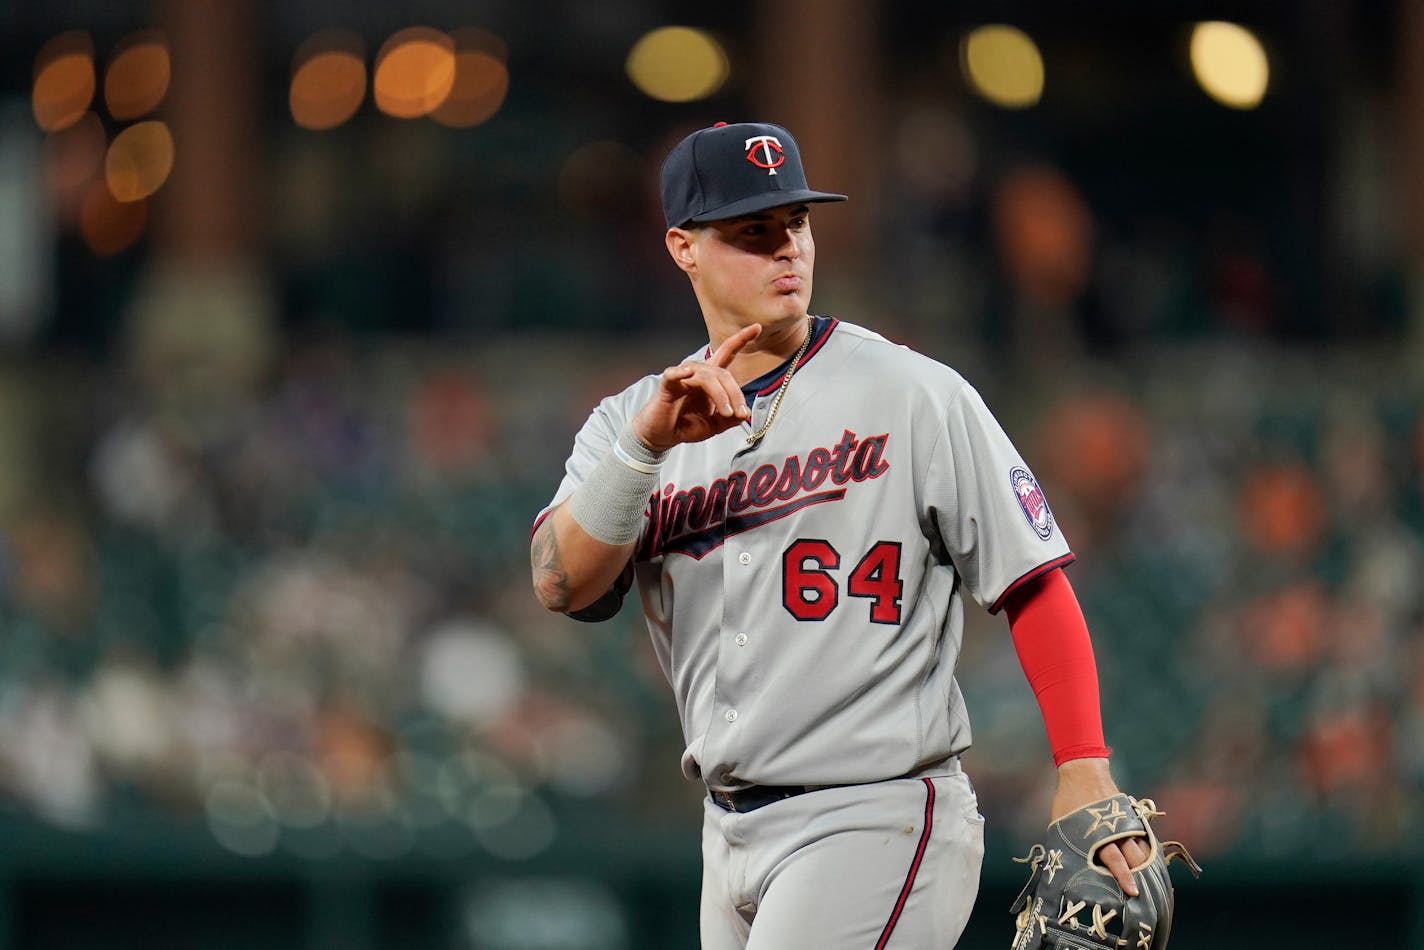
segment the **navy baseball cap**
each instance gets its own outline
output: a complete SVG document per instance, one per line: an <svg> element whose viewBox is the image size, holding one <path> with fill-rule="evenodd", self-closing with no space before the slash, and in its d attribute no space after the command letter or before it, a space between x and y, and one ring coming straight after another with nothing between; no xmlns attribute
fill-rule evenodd
<svg viewBox="0 0 1424 950"><path fill-rule="evenodd" d="M845 195L815 191L808 187L798 147L789 130L770 123L721 123L686 136L668 155L661 170L661 197L668 228L731 218L789 204L847 200Z"/></svg>

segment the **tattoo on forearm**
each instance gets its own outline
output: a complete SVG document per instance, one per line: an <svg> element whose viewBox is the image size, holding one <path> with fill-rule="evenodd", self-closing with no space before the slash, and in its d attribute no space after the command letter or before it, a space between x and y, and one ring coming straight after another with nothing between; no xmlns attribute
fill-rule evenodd
<svg viewBox="0 0 1424 950"><path fill-rule="evenodd" d="M559 557L557 540L552 523L552 518L548 518L537 530L531 544L531 563L535 593L542 604L553 610L567 610L570 598L568 577Z"/></svg>

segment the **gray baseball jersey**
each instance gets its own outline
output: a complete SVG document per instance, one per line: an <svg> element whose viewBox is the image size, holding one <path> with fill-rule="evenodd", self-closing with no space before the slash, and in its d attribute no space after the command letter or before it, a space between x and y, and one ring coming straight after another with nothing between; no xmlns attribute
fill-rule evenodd
<svg viewBox="0 0 1424 950"><path fill-rule="evenodd" d="M674 690L686 744L681 764L687 776L727 790L752 785L843 785L891 779L930 769L970 746L969 722L954 672L961 642L965 596L996 612L1012 589L1074 558L1032 474L977 392L953 369L858 326L818 316L811 341L766 436L753 446L746 439L766 419L785 366L746 386L751 420L705 441L674 447L661 467L661 491L651 497L633 559L634 575L658 659ZM600 402L578 435L564 478L545 514L577 488L659 384L655 374Z"/></svg>

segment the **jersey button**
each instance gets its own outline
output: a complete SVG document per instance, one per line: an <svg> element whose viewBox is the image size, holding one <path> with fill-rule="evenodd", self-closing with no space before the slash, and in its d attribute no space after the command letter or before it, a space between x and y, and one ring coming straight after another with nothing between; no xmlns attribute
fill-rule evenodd
<svg viewBox="0 0 1424 950"><path fill-rule="evenodd" d="M739 633L735 638L736 645L741 646L745 646L748 641L748 636L744 633Z"/></svg>
<svg viewBox="0 0 1424 950"><path fill-rule="evenodd" d="M727 722L732 723L736 721L738 717L738 712L734 709L729 709L725 714L725 718Z"/></svg>
<svg viewBox="0 0 1424 950"><path fill-rule="evenodd" d="M740 564L747 565L751 563L752 557L749 552L743 552L737 556Z"/></svg>

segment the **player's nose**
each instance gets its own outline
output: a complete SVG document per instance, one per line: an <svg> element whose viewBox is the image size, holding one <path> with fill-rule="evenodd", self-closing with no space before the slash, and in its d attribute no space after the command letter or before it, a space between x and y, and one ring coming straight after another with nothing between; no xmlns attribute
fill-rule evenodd
<svg viewBox="0 0 1424 950"><path fill-rule="evenodd" d="M802 252L797 234L789 228L784 227L774 232L777 239L774 255L778 260L794 260L799 258Z"/></svg>

